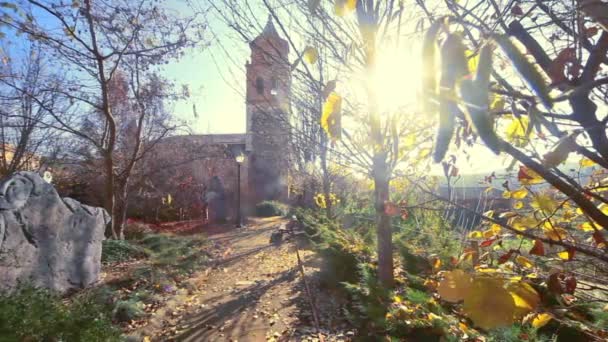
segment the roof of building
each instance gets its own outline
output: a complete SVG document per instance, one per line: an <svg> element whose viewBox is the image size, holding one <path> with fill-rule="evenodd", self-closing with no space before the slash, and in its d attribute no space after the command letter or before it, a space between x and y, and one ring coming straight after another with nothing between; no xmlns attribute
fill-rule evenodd
<svg viewBox="0 0 608 342"><path fill-rule="evenodd" d="M269 15L268 20L262 33L262 35L271 36L275 36L279 37L279 35L273 23L273 21L271 15Z"/></svg>

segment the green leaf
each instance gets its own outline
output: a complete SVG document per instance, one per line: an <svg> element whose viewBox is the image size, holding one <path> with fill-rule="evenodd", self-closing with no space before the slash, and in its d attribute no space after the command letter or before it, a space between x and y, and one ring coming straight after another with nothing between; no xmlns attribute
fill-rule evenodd
<svg viewBox="0 0 608 342"><path fill-rule="evenodd" d="M437 36L444 24L443 20L438 20L432 24L425 34L422 44L422 87L424 95L423 98L423 105L426 113L434 110L437 107L433 101L437 98L438 84L437 85L438 72L436 63L437 55Z"/></svg>
<svg viewBox="0 0 608 342"><path fill-rule="evenodd" d="M457 81L469 73L467 61L465 55L466 49L460 36L456 34L449 34L441 48L441 74L439 104L439 125L435 143L434 156L434 161L438 163L445 157L454 133L455 123L455 118L460 111L457 104L454 99L454 87Z"/></svg>
<svg viewBox="0 0 608 342"><path fill-rule="evenodd" d="M549 94L549 88L546 81L546 78L536 63L532 61L517 47L512 39L509 36L496 34L491 37L498 44L501 49L509 59L511 63L532 89L536 96L539 97L544 106L548 109L551 109L553 105L553 101Z"/></svg>

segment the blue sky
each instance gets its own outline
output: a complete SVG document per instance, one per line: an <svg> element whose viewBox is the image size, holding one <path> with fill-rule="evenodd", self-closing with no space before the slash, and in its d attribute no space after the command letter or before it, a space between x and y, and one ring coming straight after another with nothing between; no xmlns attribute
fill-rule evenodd
<svg viewBox="0 0 608 342"><path fill-rule="evenodd" d="M250 55L248 43L241 38L211 11L209 19L209 31L210 45L203 50L191 50L181 59L173 62L165 67L163 74L178 85L186 84L190 87L191 97L187 100L175 103L174 113L180 119L187 120L195 133L244 133L246 129L245 86L245 67ZM257 21L263 24L266 19L266 14L261 14ZM193 116L193 105L197 106L198 119ZM175 6L180 10L189 10L177 2Z"/></svg>

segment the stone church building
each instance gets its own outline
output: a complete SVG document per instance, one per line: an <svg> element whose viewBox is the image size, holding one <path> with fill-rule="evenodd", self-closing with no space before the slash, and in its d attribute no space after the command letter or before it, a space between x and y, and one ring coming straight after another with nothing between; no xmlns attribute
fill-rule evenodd
<svg viewBox="0 0 608 342"><path fill-rule="evenodd" d="M234 217L236 205L237 165L236 156L243 154L245 159L240 166L240 184L241 200L243 211L251 211L255 204L265 200L288 200L288 164L290 133L290 109L291 67L288 59L289 49L288 42L280 37L270 18L263 31L257 38L250 42L251 56L246 65L246 134L181 135L169 137L162 141L152 162L147 167L151 168L158 167L161 178L165 180L165 184L155 181L154 188L163 193L171 194L171 200L175 202L174 207L180 207L185 213L182 218L197 218L202 206L206 208L213 202L219 202L220 209L214 208L214 212L208 213L213 221L215 215L223 216L223 210L227 216Z"/></svg>

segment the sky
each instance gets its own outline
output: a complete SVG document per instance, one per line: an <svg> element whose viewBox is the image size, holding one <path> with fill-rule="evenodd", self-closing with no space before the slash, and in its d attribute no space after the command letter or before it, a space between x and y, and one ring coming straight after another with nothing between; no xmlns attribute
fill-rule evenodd
<svg viewBox="0 0 608 342"><path fill-rule="evenodd" d="M180 87L184 84L190 88L190 98L175 103L172 109L176 117L189 123L193 133L202 134L244 133L246 124L245 91L245 67L250 55L248 42L241 38L219 18L215 12L211 11L209 18L208 46L187 51L182 58L163 67L163 75ZM398 49L387 54L388 59L379 64L385 68L379 68L380 78L376 81L384 98L379 101L389 107L401 105L404 100L409 103L417 101L419 97L416 93L420 71L419 44L411 44L409 49ZM471 157L468 161L461 157L459 164L460 172L482 174L506 167L510 162L504 156L496 157L483 146L475 146L469 150ZM168 6L177 11L187 15L189 10L184 0L166 2ZM267 12L260 11L256 19L260 26L260 33L267 19ZM259 2L248 0L250 5ZM194 115L194 105L198 116ZM410 95L404 98L404 93ZM403 79L410 82L403 83Z"/></svg>
<svg viewBox="0 0 608 342"><path fill-rule="evenodd" d="M192 129L195 133L202 134L244 133L246 125L245 98L245 65L249 57L248 50L248 45L245 41L235 42L232 38L231 31L225 24L215 17L211 17L209 36L211 40L210 45L203 49L189 50L181 60L172 62L164 68L164 75L178 85L187 83L191 94L190 98L175 104L174 112L177 117L190 123ZM195 105L198 118L194 117L193 105ZM231 58L226 54L225 50L229 50Z"/></svg>
<svg viewBox="0 0 608 342"><path fill-rule="evenodd" d="M235 39L234 32L218 18L212 15L210 19L210 45L203 50L190 51L181 59L164 67L164 75L178 84L186 84L190 87L191 97L175 104L174 113L178 118L188 121L195 134L211 134L244 133L246 128L245 93L245 65L249 58L249 47L247 41ZM398 53L390 53L387 57L397 63L380 63L390 67L379 70L382 78L379 83L384 85L384 89L381 93L385 98L382 102L387 104L387 111L393 106L398 106L404 100L410 104L416 100L417 82L408 82L404 89L403 79L418 79L420 68L418 44L414 44L410 49L400 49ZM511 162L503 156L498 157L480 144L469 149L471 157L467 160L463 156L458 164L461 174L489 174L494 170L505 167ZM442 174L441 165L434 165L433 173ZM261 13L258 22L263 25L266 20L266 13ZM198 118L193 116L193 105L195 105ZM404 92L412 95L403 98ZM404 67L395 69L396 64Z"/></svg>

